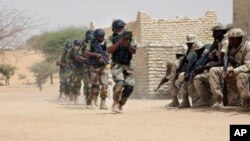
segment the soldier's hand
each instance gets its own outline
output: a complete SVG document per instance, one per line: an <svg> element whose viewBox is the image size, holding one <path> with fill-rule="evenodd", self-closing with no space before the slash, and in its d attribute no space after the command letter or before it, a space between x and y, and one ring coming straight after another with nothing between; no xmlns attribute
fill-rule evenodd
<svg viewBox="0 0 250 141"><path fill-rule="evenodd" d="M234 76L234 72L235 71L231 70L227 72L227 77L233 77Z"/></svg>
<svg viewBox="0 0 250 141"><path fill-rule="evenodd" d="M202 73L204 71L204 67L203 66L199 66L201 67L197 67L195 70L195 73Z"/></svg>
<svg viewBox="0 0 250 141"><path fill-rule="evenodd" d="M123 39L123 45L127 47L131 46L130 45L130 41L127 39Z"/></svg>
<svg viewBox="0 0 250 141"><path fill-rule="evenodd" d="M103 58L104 57L100 54L97 54L96 56L99 60Z"/></svg>

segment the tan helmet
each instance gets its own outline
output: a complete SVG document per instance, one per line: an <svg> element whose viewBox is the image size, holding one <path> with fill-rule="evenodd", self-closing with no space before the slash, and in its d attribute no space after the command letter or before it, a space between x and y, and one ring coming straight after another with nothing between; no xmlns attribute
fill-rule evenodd
<svg viewBox="0 0 250 141"><path fill-rule="evenodd" d="M182 48L178 49L176 53L176 55L185 55L185 50L182 46Z"/></svg>
<svg viewBox="0 0 250 141"><path fill-rule="evenodd" d="M186 38L186 43L194 43L196 39L196 35L194 34L188 34Z"/></svg>
<svg viewBox="0 0 250 141"><path fill-rule="evenodd" d="M232 24L223 25L222 23L216 23L218 24L211 29L212 31L219 30L227 30L227 31L231 29L232 28Z"/></svg>
<svg viewBox="0 0 250 141"><path fill-rule="evenodd" d="M200 49L204 47L204 44L203 43L199 41L195 41L192 46L192 50L194 50L195 51Z"/></svg>
<svg viewBox="0 0 250 141"><path fill-rule="evenodd" d="M230 30L227 34L228 37L241 37L247 34L241 29L239 28L234 28Z"/></svg>

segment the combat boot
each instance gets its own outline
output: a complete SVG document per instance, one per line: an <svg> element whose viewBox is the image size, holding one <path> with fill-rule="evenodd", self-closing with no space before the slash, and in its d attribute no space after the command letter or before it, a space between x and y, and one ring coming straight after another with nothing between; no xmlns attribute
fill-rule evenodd
<svg viewBox="0 0 250 141"><path fill-rule="evenodd" d="M77 104L78 102L78 96L76 95L74 95L74 104Z"/></svg>
<svg viewBox="0 0 250 141"><path fill-rule="evenodd" d="M181 104L180 104L178 108L186 108L191 107L190 104L189 100L188 95L183 95L183 100Z"/></svg>
<svg viewBox="0 0 250 141"><path fill-rule="evenodd" d="M242 105L239 109L239 111L243 112L247 112L250 111L250 100L248 99L243 99L242 101Z"/></svg>
<svg viewBox="0 0 250 141"><path fill-rule="evenodd" d="M119 105L119 102L114 102L112 106L112 111L116 113L121 113L122 112L119 107L120 103Z"/></svg>
<svg viewBox="0 0 250 141"><path fill-rule="evenodd" d="M99 106L98 103L98 96L94 96L93 99L94 104L95 106ZM102 102L102 101L101 100L101 102Z"/></svg>
<svg viewBox="0 0 250 141"><path fill-rule="evenodd" d="M100 109L104 110L108 110L108 106L107 108L105 101L105 98L102 98L101 101L100 105Z"/></svg>
<svg viewBox="0 0 250 141"><path fill-rule="evenodd" d="M59 100L63 99L62 98L62 95L64 95L60 92L58 99Z"/></svg>
<svg viewBox="0 0 250 141"><path fill-rule="evenodd" d="M209 106L209 102L201 99L199 101L193 104L193 107L204 107Z"/></svg>
<svg viewBox="0 0 250 141"><path fill-rule="evenodd" d="M178 107L180 105L178 100L177 95L172 98L172 102L167 105L165 105L166 109L168 107Z"/></svg>

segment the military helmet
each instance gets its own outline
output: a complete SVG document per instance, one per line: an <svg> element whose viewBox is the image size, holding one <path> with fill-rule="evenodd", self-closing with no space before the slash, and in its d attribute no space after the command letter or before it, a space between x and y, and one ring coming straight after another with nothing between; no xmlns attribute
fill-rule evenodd
<svg viewBox="0 0 250 141"><path fill-rule="evenodd" d="M124 21L119 19L115 20L112 24L112 30L115 31L113 30L118 29L124 27L126 25Z"/></svg>
<svg viewBox="0 0 250 141"><path fill-rule="evenodd" d="M69 42L68 41L65 45L65 49L69 49L73 47L73 44Z"/></svg>
<svg viewBox="0 0 250 141"><path fill-rule="evenodd" d="M94 37L96 38L97 37L101 37L105 36L105 31L102 29L96 29L94 32Z"/></svg>
<svg viewBox="0 0 250 141"><path fill-rule="evenodd" d="M85 38L88 40L92 41L94 38L94 31L92 30L87 30L85 34Z"/></svg>
<svg viewBox="0 0 250 141"><path fill-rule="evenodd" d="M81 45L81 41L79 40L74 40L74 46L80 46Z"/></svg>
<svg viewBox="0 0 250 141"><path fill-rule="evenodd" d="M176 55L185 55L185 50L182 46L182 48L178 49L176 53Z"/></svg>
<svg viewBox="0 0 250 141"><path fill-rule="evenodd" d="M204 44L203 43L199 41L195 41L192 46L192 50L196 51L203 48L204 46Z"/></svg>
<svg viewBox="0 0 250 141"><path fill-rule="evenodd" d="M196 35L194 34L188 34L186 38L186 43L194 43L196 39Z"/></svg>
<svg viewBox="0 0 250 141"><path fill-rule="evenodd" d="M228 37L241 37L247 34L243 31L241 30L243 29L238 28L234 28L230 30L227 34Z"/></svg>
<svg viewBox="0 0 250 141"><path fill-rule="evenodd" d="M232 24L224 25L221 23L216 23L218 24L211 29L212 31L225 30L227 31L231 29L232 28Z"/></svg>

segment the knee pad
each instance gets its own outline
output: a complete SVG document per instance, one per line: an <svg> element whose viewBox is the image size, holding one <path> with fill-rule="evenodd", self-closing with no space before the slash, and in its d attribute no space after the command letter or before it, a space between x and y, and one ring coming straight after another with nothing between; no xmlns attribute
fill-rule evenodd
<svg viewBox="0 0 250 141"><path fill-rule="evenodd" d="M122 92L122 97L127 98L132 94L134 87L132 86L124 86L124 88Z"/></svg>

